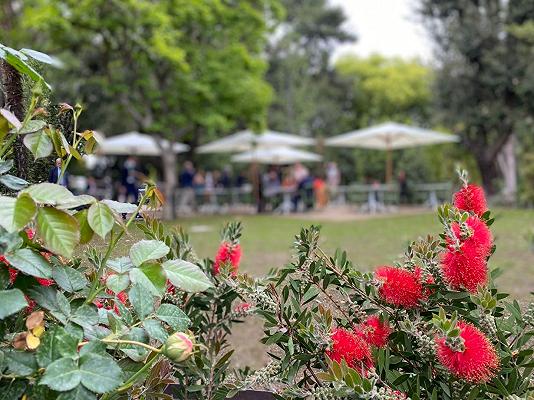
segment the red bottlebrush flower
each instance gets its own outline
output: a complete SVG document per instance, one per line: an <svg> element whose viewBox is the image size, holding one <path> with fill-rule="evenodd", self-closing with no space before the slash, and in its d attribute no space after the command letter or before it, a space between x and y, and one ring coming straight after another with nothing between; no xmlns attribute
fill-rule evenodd
<svg viewBox="0 0 534 400"><path fill-rule="evenodd" d="M28 306L26 307L26 311L28 314L32 314L31 313L35 307L36 306L36 302L28 296L26 295L24 295L28 303Z"/></svg>
<svg viewBox="0 0 534 400"><path fill-rule="evenodd" d="M356 329L357 334L361 336L367 343L376 347L381 348L387 344L388 338L391 333L391 328L387 322L380 322L378 315L373 315L368 317L364 323L358 325Z"/></svg>
<svg viewBox="0 0 534 400"><path fill-rule="evenodd" d="M361 337L355 333L342 328L339 328L334 330L331 336L333 343L331 348L326 353L329 358L339 363L343 359L346 361L348 366L361 372L363 372L373 366L371 354L371 350L368 343Z"/></svg>
<svg viewBox="0 0 534 400"><path fill-rule="evenodd" d="M413 308L417 306L420 300L424 300L423 287L420 280L420 272L416 271L412 272L404 269L387 266L381 266L375 272L375 279L381 283L379 293L383 300L393 305L408 308Z"/></svg>
<svg viewBox="0 0 534 400"><path fill-rule="evenodd" d="M118 300L123 304L126 304L128 297L127 293L123 291L124 292L119 292L117 295Z"/></svg>
<svg viewBox="0 0 534 400"><path fill-rule="evenodd" d="M242 253L241 248L239 244L234 244L227 242L223 242L220 246L217 252L214 263L213 268L213 274L216 275L220 273L220 269L222 265L226 263L230 263L232 267L232 276L236 276L240 261Z"/></svg>
<svg viewBox="0 0 534 400"><path fill-rule="evenodd" d="M55 281L51 279L40 278L36 278L40 285L45 286L50 286L56 283L55 282Z"/></svg>
<svg viewBox="0 0 534 400"><path fill-rule="evenodd" d="M449 285L454 289L464 288L472 293L477 292L479 287L487 285L488 275L488 268L485 260L479 256L470 254L463 249L458 251L448 251L442 256L441 268L444 278Z"/></svg>
<svg viewBox="0 0 534 400"><path fill-rule="evenodd" d="M484 191L481 187L471 184L466 185L460 190L454 194L454 206L461 210L471 212L481 217L488 209Z"/></svg>
<svg viewBox="0 0 534 400"><path fill-rule="evenodd" d="M103 308L103 305L101 301L100 300L97 300L93 301L93 303L98 309Z"/></svg>
<svg viewBox="0 0 534 400"><path fill-rule="evenodd" d="M459 243L459 247L455 244L456 240L448 239L448 250L442 257L441 264L441 268L445 281L454 289L464 288L473 293L477 291L479 287L487 285L488 275L488 269L486 260L491 250L492 244L492 236L490 231L486 224L476 216L472 216L467 219L466 224L469 231L465 238L458 223L454 223L451 227L453 234Z"/></svg>
<svg viewBox="0 0 534 400"><path fill-rule="evenodd" d="M9 280L12 285L15 281L18 275L18 270L9 267L10 264L9 263L6 258L2 255L0 255L0 263L6 265L4 266L8 266L9 275Z"/></svg>
<svg viewBox="0 0 534 400"><path fill-rule="evenodd" d="M25 231L27 235L29 240L33 240L33 239L35 235L35 231L33 229L29 228L28 228L26 229L25 230Z"/></svg>
<svg viewBox="0 0 534 400"><path fill-rule="evenodd" d="M166 292L169 294L174 295L176 290L174 285L169 281L171 280L167 280L166 285Z"/></svg>
<svg viewBox="0 0 534 400"><path fill-rule="evenodd" d="M471 216L465 221L469 232L468 232L466 237L463 236L460 225L456 222L452 224L451 228L454 235L459 241L461 247L466 247L466 252L473 256L476 252L480 256L486 258L490 252L493 244L493 240L491 232L487 225L479 218L475 216ZM449 249L453 249L454 242L450 239L448 241L449 245Z"/></svg>
<svg viewBox="0 0 534 400"><path fill-rule="evenodd" d="M477 384L483 383L491 380L499 366L499 360L495 349L487 337L478 329L474 326L463 321L459 321L457 325L460 330L460 336L464 342L464 351L455 351L448 346L444 338L437 338L436 341L438 345L437 356L440 362L454 375L469 382Z"/></svg>

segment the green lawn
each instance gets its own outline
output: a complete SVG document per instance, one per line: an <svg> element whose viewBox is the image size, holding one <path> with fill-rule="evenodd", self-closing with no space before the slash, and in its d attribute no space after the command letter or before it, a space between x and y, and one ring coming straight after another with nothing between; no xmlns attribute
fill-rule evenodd
<svg viewBox="0 0 534 400"><path fill-rule="evenodd" d="M269 215L233 217L217 216L204 216L184 219L176 222L188 230L197 253L202 257L213 257L218 245L220 230L225 222L232 218L242 220L244 227L244 234L242 240L243 255L241 270L249 272L254 275L259 275L274 267L279 267L290 260L293 238L303 226L317 224L322 226L322 240L324 249L331 252L338 248L346 250L350 258L357 267L367 271L378 265L389 264L400 257L410 241L427 234L437 235L440 231L440 226L435 213L404 216L380 216L375 218L342 222L328 222ZM529 245L524 236L528 229L534 225L534 212L529 210L514 210L502 209L495 212L496 221L492 227L497 245L497 249L490 263L491 268L500 267L504 272L496 283L504 290L519 298L527 296L529 291L534 290L534 253L530 251Z"/></svg>

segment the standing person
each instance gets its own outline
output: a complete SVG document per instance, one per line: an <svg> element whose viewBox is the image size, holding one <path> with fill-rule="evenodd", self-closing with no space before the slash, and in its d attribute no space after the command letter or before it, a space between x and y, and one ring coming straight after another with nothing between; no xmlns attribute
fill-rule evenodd
<svg viewBox="0 0 534 400"><path fill-rule="evenodd" d="M55 161L55 164L51 169L49 173L48 182L50 183L59 184L66 187L68 186L67 178L66 173L65 173L61 179L61 182L59 182L59 179L61 175L62 165L62 159L58 157Z"/></svg>
<svg viewBox="0 0 534 400"><path fill-rule="evenodd" d="M399 173L398 177L399 191L399 202L402 204L406 204L410 203L411 197L411 192L410 194L407 178L406 172L402 169Z"/></svg>
<svg viewBox="0 0 534 400"><path fill-rule="evenodd" d="M336 162L328 162L326 169L326 184L330 197L334 202L337 198L338 188L341 182L341 175Z"/></svg>
<svg viewBox="0 0 534 400"><path fill-rule="evenodd" d="M137 161L135 157L129 156L125 162L123 166L122 173L122 184L125 189L126 199L129 202L137 203L138 199L138 178L139 172L137 169Z"/></svg>
<svg viewBox="0 0 534 400"><path fill-rule="evenodd" d="M293 202L293 210L297 212L299 203L302 200L303 194L306 194L304 190L305 183L306 183L309 176L309 170L302 164L299 162L294 165L293 170L293 176L296 186L296 192L295 192L292 200Z"/></svg>
<svg viewBox="0 0 534 400"><path fill-rule="evenodd" d="M184 208L188 211L194 206L195 202L195 194L193 188L193 181L195 174L195 170L192 161L185 161L181 172L179 176L179 185L181 190L180 209L184 209Z"/></svg>

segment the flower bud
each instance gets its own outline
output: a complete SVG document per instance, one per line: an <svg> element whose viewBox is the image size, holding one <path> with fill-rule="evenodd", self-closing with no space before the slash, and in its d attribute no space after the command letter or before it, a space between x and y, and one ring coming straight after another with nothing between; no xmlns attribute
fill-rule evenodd
<svg viewBox="0 0 534 400"><path fill-rule="evenodd" d="M193 352L194 348L194 338L192 335L182 332L174 332L167 340L164 346L163 353L170 359L174 362L178 363L183 361L190 357Z"/></svg>

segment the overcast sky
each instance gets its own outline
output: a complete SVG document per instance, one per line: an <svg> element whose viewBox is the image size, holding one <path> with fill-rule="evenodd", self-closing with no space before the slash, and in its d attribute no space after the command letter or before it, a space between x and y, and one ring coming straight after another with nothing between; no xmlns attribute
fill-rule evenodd
<svg viewBox="0 0 534 400"><path fill-rule="evenodd" d="M428 62L432 60L431 46L424 28L420 23L414 10L417 0L330 0L331 4L342 5L348 18L346 28L358 36L357 42L352 45L343 45L335 52L335 57L347 53L354 53L364 56L374 53L378 53L389 56L416 57Z"/></svg>

